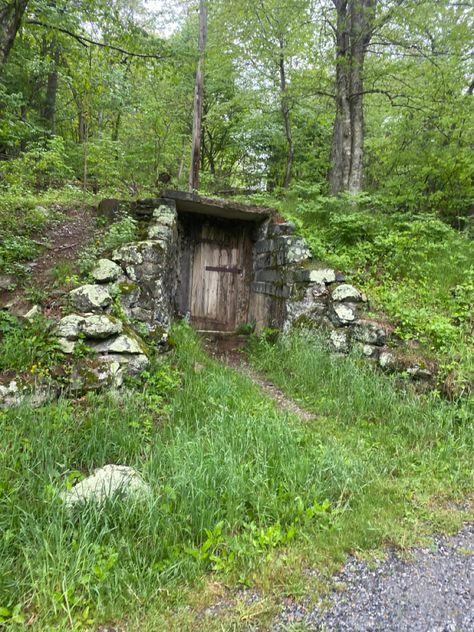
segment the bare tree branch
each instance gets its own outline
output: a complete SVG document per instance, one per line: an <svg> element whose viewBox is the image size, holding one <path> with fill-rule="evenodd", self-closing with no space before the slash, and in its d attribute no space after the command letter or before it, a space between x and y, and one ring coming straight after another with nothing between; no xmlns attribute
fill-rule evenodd
<svg viewBox="0 0 474 632"><path fill-rule="evenodd" d="M52 29L65 34L73 38L83 46L88 47L88 45L92 45L119 52L129 57L135 57L145 59L164 59L170 55L141 53L132 52L120 47L91 39L81 34L75 33L67 29L55 25L51 25L38 20L30 19L24 23L39 26L45 28Z"/></svg>

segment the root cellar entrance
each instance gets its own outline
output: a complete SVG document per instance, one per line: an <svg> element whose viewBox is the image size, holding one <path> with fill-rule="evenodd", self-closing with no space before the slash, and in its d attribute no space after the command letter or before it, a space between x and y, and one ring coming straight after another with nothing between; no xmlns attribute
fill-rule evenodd
<svg viewBox="0 0 474 632"><path fill-rule="evenodd" d="M178 313L188 315L193 326L200 331L232 333L249 320L249 307L251 299L251 286L254 280L253 262L254 246L262 227L273 214L273 209L249 206L228 200L217 200L179 191L163 191L163 197L174 202L177 211L178 247L176 304Z"/></svg>
<svg viewBox="0 0 474 632"><path fill-rule="evenodd" d="M198 331L233 332L243 323L247 322L248 318L251 278L252 274L252 224L197 214L179 213L179 235L180 247L178 284L179 312L189 315L192 324Z"/></svg>

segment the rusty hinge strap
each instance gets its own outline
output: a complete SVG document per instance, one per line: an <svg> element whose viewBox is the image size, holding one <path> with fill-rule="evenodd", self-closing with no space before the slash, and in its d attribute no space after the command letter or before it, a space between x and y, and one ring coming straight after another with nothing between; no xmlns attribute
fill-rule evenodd
<svg viewBox="0 0 474 632"><path fill-rule="evenodd" d="M206 271L213 271L231 273L236 274L240 274L242 273L242 269L235 267L224 267L210 266L206 266Z"/></svg>

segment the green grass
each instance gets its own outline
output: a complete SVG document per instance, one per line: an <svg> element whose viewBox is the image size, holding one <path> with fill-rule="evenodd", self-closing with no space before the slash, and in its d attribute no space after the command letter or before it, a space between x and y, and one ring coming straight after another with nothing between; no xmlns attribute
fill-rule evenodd
<svg viewBox="0 0 474 632"><path fill-rule="evenodd" d="M38 316L31 322L23 321L7 312L0 312L0 343L1 347L0 362L0 371L19 373L31 372L32 374L39 373L47 375L51 367L61 362L65 358L59 347L53 328L54 321Z"/></svg>
<svg viewBox="0 0 474 632"><path fill-rule="evenodd" d="M2 530L0 584L1 605L12 611L17 604L29 614L38 612L40 629L49 622L120 616L147 600L157 597L162 587L191 579L214 567L229 572L247 582L265 553L292 540L300 528L309 533L330 522L345 495L349 482L359 475L336 445L313 442L309 430L280 412L247 379L204 358L191 333L181 329L176 367L167 369L181 378L177 391L164 393L169 400L166 414L162 412L161 390L170 388L163 371L150 378L152 385L143 392L116 400L111 396L94 396L76 404L65 401L37 410L23 408L1 414L2 445L0 524ZM57 496L77 472L89 473L93 468L113 462L137 466L154 489L153 500L137 506L112 503L100 511L92 507L82 514L67 515ZM205 363L205 370L196 372L193 368L196 360Z"/></svg>
<svg viewBox="0 0 474 632"><path fill-rule="evenodd" d="M301 594L309 580L299 572L312 563L329 572L351 550L370 552L389 541L408 545L431 529L446 526L444 513L430 504L434 498L460 498L472 489L472 431L461 409L394 391L390 381L358 367L352 360L333 362L313 338L294 336L273 346L259 341L252 350L253 360L290 394L316 413L313 421L306 423L277 409L247 378L205 357L194 333L182 324L172 334L178 347L172 358L153 368L142 386L121 395L92 395L75 402L63 400L37 410L24 407L0 414L0 608L8 608L10 625L21 629L30 619L33 629L87 629L100 623L126 622L126 630L190 629L197 615L185 605L200 607L198 594L206 594L205 577L229 584L271 584L273 594ZM93 506L68 513L57 496L79 476L109 462L136 466L152 488L152 496L136 503L114 500L100 509ZM241 629L249 619L271 617L272 604L264 611L257 608L221 625L220 620L203 622L201 629Z"/></svg>
<svg viewBox="0 0 474 632"><path fill-rule="evenodd" d="M398 379L379 374L355 357L343 360L330 356L315 333L302 331L283 338L274 346L262 341L253 345L252 355L254 363L291 397L316 415L319 421L315 426L315 438L333 439L339 447L343 446L364 473L364 504L371 506L371 511L388 511L401 520L407 510L426 507L434 497L461 497L472 492L474 477L472 463L474 404L473 398L461 399L456 405L442 400L435 394L420 396L410 390L402 391ZM410 536L401 524L385 524L381 523L383 537L391 537L399 530L404 538Z"/></svg>

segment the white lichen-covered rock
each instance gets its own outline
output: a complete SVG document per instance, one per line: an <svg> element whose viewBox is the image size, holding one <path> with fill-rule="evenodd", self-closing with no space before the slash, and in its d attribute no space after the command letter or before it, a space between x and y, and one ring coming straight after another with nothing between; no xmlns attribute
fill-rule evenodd
<svg viewBox="0 0 474 632"><path fill-rule="evenodd" d="M34 305L24 316L24 317L27 321L31 322L42 313L41 307L38 305Z"/></svg>
<svg viewBox="0 0 474 632"><path fill-rule="evenodd" d="M173 229L168 226L166 226L159 224L152 224L149 228L147 233L148 239L152 240L167 241L171 239L173 235Z"/></svg>
<svg viewBox="0 0 474 632"><path fill-rule="evenodd" d="M134 468L122 465L108 464L94 471L92 475L79 482L72 489L61 494L62 499L68 508L76 505L91 502L101 504L108 499L115 497L119 497L123 499L134 498L142 499L150 493L150 488Z"/></svg>
<svg viewBox="0 0 474 632"><path fill-rule="evenodd" d="M332 300L336 302L360 302L363 298L361 293L354 286L347 284L342 284L336 287L332 293Z"/></svg>
<svg viewBox="0 0 474 632"><path fill-rule="evenodd" d="M122 273L120 266L110 259L102 258L97 261L97 263L91 273L94 280L99 283L104 283L116 281L120 277Z"/></svg>
<svg viewBox="0 0 474 632"><path fill-rule="evenodd" d="M394 354L388 351L382 351L379 356L378 362L381 368L385 370L389 370L395 368L395 358Z"/></svg>
<svg viewBox="0 0 474 632"><path fill-rule="evenodd" d="M16 380L11 380L8 384L0 385L0 408L7 408L21 404L22 399L20 391L18 384Z"/></svg>
<svg viewBox="0 0 474 632"><path fill-rule="evenodd" d="M100 285L87 284L71 291L69 295L75 308L81 312L98 312L102 311L112 303L112 298L107 288Z"/></svg>
<svg viewBox="0 0 474 632"><path fill-rule="evenodd" d="M120 388L123 383L125 368L119 360L112 356L98 357L93 360L89 359L78 363L73 367L70 383L70 388L76 392L85 392L98 390L107 387L116 388Z"/></svg>
<svg viewBox="0 0 474 632"><path fill-rule="evenodd" d="M60 337L69 340L77 340L82 330L82 326L85 320L84 316L76 314L70 314L63 317L57 324L55 330L56 334Z"/></svg>
<svg viewBox="0 0 474 632"><path fill-rule="evenodd" d="M311 270L309 276L309 281L313 283L322 284L327 284L332 283L336 281L336 274L335 270L328 268L320 269Z"/></svg>
<svg viewBox="0 0 474 632"><path fill-rule="evenodd" d="M412 379L417 380L429 380L433 377L433 373L429 369L421 367L419 365L415 365L407 368L407 373Z"/></svg>
<svg viewBox="0 0 474 632"><path fill-rule="evenodd" d="M128 354L145 355L145 344L137 338L131 336L127 334L121 334L114 338L109 339L99 343L95 343L92 348L93 348L95 352L103 354L109 353L120 354Z"/></svg>
<svg viewBox="0 0 474 632"><path fill-rule="evenodd" d="M363 344L365 345L362 345L362 354L366 357L370 358L374 358L376 359L378 349L373 346L367 344Z"/></svg>
<svg viewBox="0 0 474 632"><path fill-rule="evenodd" d="M300 325L304 323L310 326L320 326L327 313L326 296L328 292L325 284L311 284L306 289L303 296L298 300L291 300L287 302L286 311L287 311L283 329L286 333L294 325Z"/></svg>
<svg viewBox="0 0 474 632"><path fill-rule="evenodd" d="M8 384L0 385L0 409L5 409L25 404L35 408L42 406L52 400L55 396L56 392L50 385L44 384L39 384L31 385L29 384L19 385L17 380L11 380Z"/></svg>
<svg viewBox="0 0 474 632"><path fill-rule="evenodd" d="M387 332L380 324L371 322L359 322L354 327L353 335L355 339L365 344L382 346L387 342L388 336Z"/></svg>
<svg viewBox="0 0 474 632"><path fill-rule="evenodd" d="M364 344L360 342L354 342L353 347L356 351L360 353L361 356L375 360L377 359L380 350L379 348L369 344Z"/></svg>
<svg viewBox="0 0 474 632"><path fill-rule="evenodd" d="M336 317L340 324L345 325L354 323L357 317L357 312L355 306L347 304L342 303L338 303L333 305L333 310Z"/></svg>
<svg viewBox="0 0 474 632"><path fill-rule="evenodd" d="M143 371L149 366L150 362L149 358L144 354L113 354L107 357L116 361L117 361L123 369L125 374L133 376L139 375Z"/></svg>
<svg viewBox="0 0 474 632"><path fill-rule="evenodd" d="M347 354L350 349L350 332L346 330L333 330L330 335L330 340L333 350L339 353Z"/></svg>
<svg viewBox="0 0 474 632"><path fill-rule="evenodd" d="M143 257L141 253L140 243L135 243L123 246L113 252L112 259L117 262L121 262L125 264L141 265L143 262Z"/></svg>
<svg viewBox="0 0 474 632"><path fill-rule="evenodd" d="M126 371L128 375L136 376L141 373L149 366L150 362L147 356L143 354L139 354L137 355L132 355L126 356L122 354L121 359L126 361Z"/></svg>
<svg viewBox="0 0 474 632"><path fill-rule="evenodd" d="M60 349L64 354L72 354L74 351L76 341L61 337L58 337L57 341Z"/></svg>
<svg viewBox="0 0 474 632"><path fill-rule="evenodd" d="M168 205L162 204L158 208L154 209L153 214L153 220L159 224L169 227L173 227L176 223L177 219L177 214L175 208Z"/></svg>
<svg viewBox="0 0 474 632"><path fill-rule="evenodd" d="M286 258L286 264L293 264L300 263L311 258L311 252L305 241L302 238L292 237L287 249Z"/></svg>
<svg viewBox="0 0 474 632"><path fill-rule="evenodd" d="M92 315L85 318L82 327L82 332L86 338L99 339L105 339L115 335L121 333L123 329L123 325L121 321L111 316L101 314L103 315Z"/></svg>

